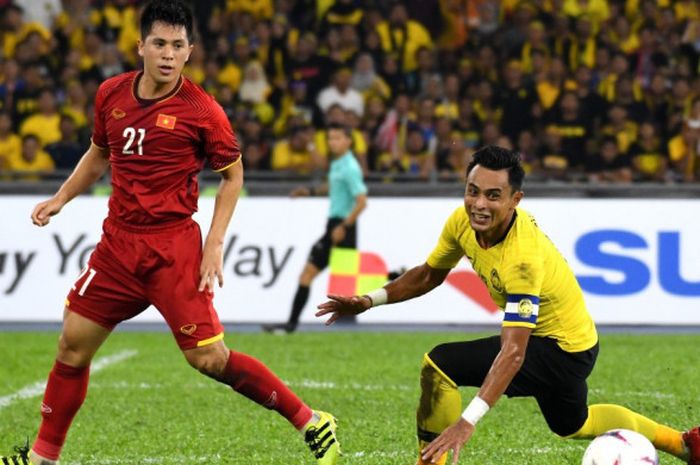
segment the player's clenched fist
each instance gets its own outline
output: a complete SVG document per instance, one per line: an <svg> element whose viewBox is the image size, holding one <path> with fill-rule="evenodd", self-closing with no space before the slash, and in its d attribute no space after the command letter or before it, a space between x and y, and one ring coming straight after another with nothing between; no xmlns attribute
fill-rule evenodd
<svg viewBox="0 0 700 465"><path fill-rule="evenodd" d="M41 227L48 224L51 216L58 214L61 210L65 203L57 198L53 196L52 198L36 205L31 215L32 223Z"/></svg>

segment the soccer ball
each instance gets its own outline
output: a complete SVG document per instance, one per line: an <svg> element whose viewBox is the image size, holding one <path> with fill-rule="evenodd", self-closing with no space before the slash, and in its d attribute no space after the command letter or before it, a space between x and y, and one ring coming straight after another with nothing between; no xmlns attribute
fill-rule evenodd
<svg viewBox="0 0 700 465"><path fill-rule="evenodd" d="M648 439L642 435L633 431L622 429L615 429L607 432L595 438L588 446L583 456L582 465L658 465L659 461L657 451Z"/></svg>

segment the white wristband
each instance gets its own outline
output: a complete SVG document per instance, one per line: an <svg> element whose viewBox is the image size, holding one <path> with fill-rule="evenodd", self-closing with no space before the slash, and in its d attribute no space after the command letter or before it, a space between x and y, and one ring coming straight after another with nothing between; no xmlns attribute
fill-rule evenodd
<svg viewBox="0 0 700 465"><path fill-rule="evenodd" d="M467 407L464 411L462 415L463 419L473 425L476 425L479 420L487 413L490 408L488 404L482 399L478 396L475 396Z"/></svg>
<svg viewBox="0 0 700 465"><path fill-rule="evenodd" d="M387 303L388 298L388 294L385 288L381 287L383 288L376 289L364 295L366 295L370 300L371 302L371 307L382 305Z"/></svg>

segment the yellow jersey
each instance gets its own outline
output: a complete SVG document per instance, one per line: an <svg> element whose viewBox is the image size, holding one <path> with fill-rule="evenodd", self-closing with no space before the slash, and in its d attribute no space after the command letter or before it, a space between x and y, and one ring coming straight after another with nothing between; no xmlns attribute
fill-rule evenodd
<svg viewBox="0 0 700 465"><path fill-rule="evenodd" d="M40 113L36 113L26 118L21 124L19 132L21 136L32 134L39 138L42 147L61 140L60 123L60 113L54 113L50 117Z"/></svg>
<svg viewBox="0 0 700 465"><path fill-rule="evenodd" d="M14 133L10 133L6 138L0 138L0 172L3 168L7 170L11 159L21 158L22 146L22 142L20 137Z"/></svg>
<svg viewBox="0 0 700 465"><path fill-rule="evenodd" d="M271 166L273 170L291 170L303 174L310 172L310 166L312 163L312 155L308 150L300 151L294 150L287 139L284 139L275 143L272 151L271 162Z"/></svg>
<svg viewBox="0 0 700 465"><path fill-rule="evenodd" d="M446 222L437 244L427 260L427 264L433 268L444 269L454 268L465 254L474 270L486 285L493 300L504 312L503 327L532 327L534 336L554 338L560 347L567 352L579 352L589 349L595 345L598 339L596 328L586 308L582 291L570 267L548 237L540 230L532 216L518 207L513 220L503 240L485 250L478 244L475 232L471 227L465 208L461 206L455 210Z"/></svg>

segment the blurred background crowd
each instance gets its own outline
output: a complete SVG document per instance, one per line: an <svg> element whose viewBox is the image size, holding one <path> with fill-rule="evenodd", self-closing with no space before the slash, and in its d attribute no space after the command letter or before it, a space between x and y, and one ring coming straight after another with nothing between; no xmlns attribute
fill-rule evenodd
<svg viewBox="0 0 700 465"><path fill-rule="evenodd" d="M246 171L310 174L326 170L328 162L324 127L333 122L353 127L353 150L367 173L400 174L416 180L460 181L473 150L488 143L517 148L533 179L594 182L696 182L700 177L700 2L693 0L408 0L404 2L353 0L193 0L197 23L197 42L184 74L216 97L228 115L242 146ZM107 78L140 67L137 53L139 2L127 0L0 0L0 179L40 179L40 173L72 169L90 142L93 101L98 84Z"/></svg>

